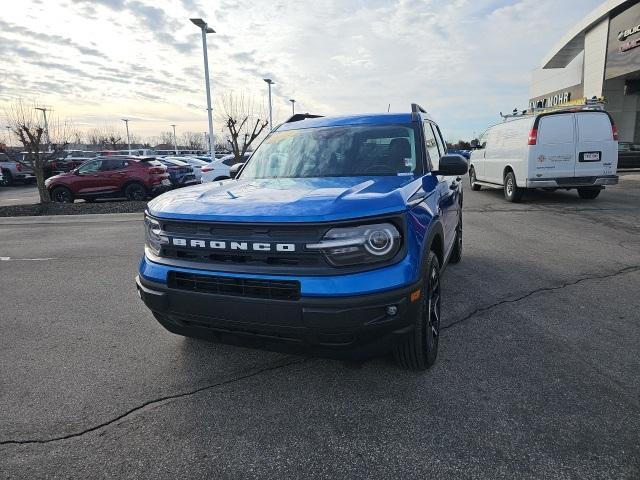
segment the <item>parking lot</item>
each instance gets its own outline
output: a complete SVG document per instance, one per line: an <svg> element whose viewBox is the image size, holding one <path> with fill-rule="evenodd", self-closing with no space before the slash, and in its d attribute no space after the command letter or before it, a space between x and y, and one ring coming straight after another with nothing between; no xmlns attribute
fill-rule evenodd
<svg viewBox="0 0 640 480"><path fill-rule="evenodd" d="M359 364L265 352L182 338L164 331L138 299L133 280L143 245L142 214L0 219L0 287L3 308L0 324L0 471L5 478L99 478L104 477L171 478L428 478L640 478L640 173L624 173L618 186L606 189L597 200L583 201L573 192L533 193L521 204L505 203L500 190L465 191L465 251L461 264L449 266L444 277L444 330L437 364L425 373L405 373L388 357Z"/></svg>

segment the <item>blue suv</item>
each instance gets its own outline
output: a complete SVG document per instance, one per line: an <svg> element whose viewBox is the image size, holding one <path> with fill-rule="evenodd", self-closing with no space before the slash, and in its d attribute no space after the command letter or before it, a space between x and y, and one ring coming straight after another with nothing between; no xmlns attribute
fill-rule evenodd
<svg viewBox="0 0 640 480"><path fill-rule="evenodd" d="M462 250L462 177L468 170L467 160L459 155L448 155L440 128L421 107L413 103L411 113L344 116L330 118L298 113L272 131L245 164L234 170L235 178L165 193L149 203L145 218L146 245L136 281L139 295L165 329L177 334L251 346L341 358L363 358L392 352L403 367L422 371L435 363L440 335L441 287L440 277L446 264L460 261Z"/></svg>

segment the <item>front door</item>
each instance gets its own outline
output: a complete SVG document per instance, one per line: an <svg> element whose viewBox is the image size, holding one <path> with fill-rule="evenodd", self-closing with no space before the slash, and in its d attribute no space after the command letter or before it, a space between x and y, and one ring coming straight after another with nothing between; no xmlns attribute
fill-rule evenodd
<svg viewBox="0 0 640 480"><path fill-rule="evenodd" d="M437 191L440 213L444 231L445 240L445 253L449 252L455 239L455 235L459 212L459 203L460 179L456 177L437 175L438 181ZM431 164L431 170L438 170L440 157L445 154L445 145L440 133L438 127L430 122L424 122L424 128L426 148Z"/></svg>
<svg viewBox="0 0 640 480"><path fill-rule="evenodd" d="M94 160L84 164L77 169L73 184L74 184L74 193L81 195L90 195L96 193L101 187L100 172L102 165L102 160Z"/></svg>

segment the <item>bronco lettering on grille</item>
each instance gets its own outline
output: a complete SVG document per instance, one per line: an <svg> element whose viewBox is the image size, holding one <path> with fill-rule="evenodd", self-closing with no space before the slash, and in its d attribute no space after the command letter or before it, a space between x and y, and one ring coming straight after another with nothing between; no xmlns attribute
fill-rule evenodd
<svg viewBox="0 0 640 480"><path fill-rule="evenodd" d="M261 242L257 243L246 242L210 240L191 239L181 238L171 238L171 244L178 247L202 248L220 250L228 250L266 252L274 251L281 252L296 252L296 245L289 243L276 243L274 244Z"/></svg>

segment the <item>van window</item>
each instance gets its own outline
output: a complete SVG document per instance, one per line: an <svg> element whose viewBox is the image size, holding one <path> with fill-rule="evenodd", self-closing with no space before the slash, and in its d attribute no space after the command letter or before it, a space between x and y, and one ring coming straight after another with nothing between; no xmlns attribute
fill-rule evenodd
<svg viewBox="0 0 640 480"><path fill-rule="evenodd" d="M612 140L612 130L611 123L607 115L600 113L585 113L577 113L579 139L581 142L606 141Z"/></svg>
<svg viewBox="0 0 640 480"><path fill-rule="evenodd" d="M574 143L574 123L572 114L562 114L560 115L552 115L541 117L538 128L538 143L545 145Z"/></svg>
<svg viewBox="0 0 640 480"><path fill-rule="evenodd" d="M428 153L431 165L431 170L439 170L439 164L440 154L438 148L438 144L430 125L430 122L424 122L425 145Z"/></svg>

